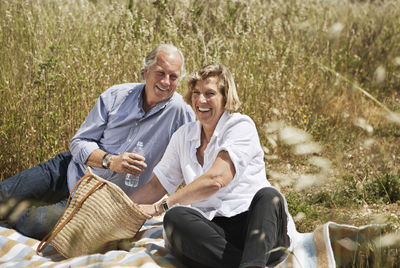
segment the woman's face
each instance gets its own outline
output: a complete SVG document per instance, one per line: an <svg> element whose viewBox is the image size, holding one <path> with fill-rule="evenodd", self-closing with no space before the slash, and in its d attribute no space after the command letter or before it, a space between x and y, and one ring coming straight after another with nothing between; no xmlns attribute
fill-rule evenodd
<svg viewBox="0 0 400 268"><path fill-rule="evenodd" d="M224 98L218 88L218 77L212 76L214 77L208 77L207 79L196 82L195 86L192 93L192 107L198 119L203 127L211 128L215 129L220 117L224 113L225 109L225 103Z"/></svg>

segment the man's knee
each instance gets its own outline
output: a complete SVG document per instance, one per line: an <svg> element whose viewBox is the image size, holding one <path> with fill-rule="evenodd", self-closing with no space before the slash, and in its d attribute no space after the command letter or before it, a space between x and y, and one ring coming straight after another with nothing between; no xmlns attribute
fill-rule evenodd
<svg viewBox="0 0 400 268"><path fill-rule="evenodd" d="M64 152L57 154L55 158L58 159L60 159L63 164L68 166L70 162L72 159L72 154L69 152Z"/></svg>
<svg viewBox="0 0 400 268"><path fill-rule="evenodd" d="M27 236L40 240L44 238L53 228L62 214L63 210L60 206L54 205L49 205L51 206L33 207L27 208L24 212L20 214L15 224L15 229L21 233Z"/></svg>

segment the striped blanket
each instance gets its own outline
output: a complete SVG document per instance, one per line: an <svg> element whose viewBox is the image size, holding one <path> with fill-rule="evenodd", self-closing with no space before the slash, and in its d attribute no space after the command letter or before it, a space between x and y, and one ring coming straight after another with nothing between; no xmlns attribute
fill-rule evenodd
<svg viewBox="0 0 400 268"><path fill-rule="evenodd" d="M129 247L129 251L118 250L110 251L104 254L95 254L66 259L55 251L51 246L47 247L42 256L36 255L36 249L40 241L24 236L14 230L0 227L0 267L55 267L59 268L70 267L141 267L145 268L162 267L183 267L181 263L174 258L164 247L164 241L162 238L162 223L161 219L152 219L147 221L141 229L136 237L137 238Z"/></svg>
<svg viewBox="0 0 400 268"><path fill-rule="evenodd" d="M35 250L40 241L26 237L11 229L0 227L0 267L55 267L59 268L68 267L140 267L144 268L161 267L185 267L169 253L162 238L162 218L153 218L145 223L136 237L135 241L130 243L127 247L128 251L118 250L110 251L104 254L95 254L66 259L59 254L50 246L44 251L42 256L37 255ZM308 267L312 268L319 267L343 267L354 261L354 253L358 250L353 245L358 245L361 240L365 240L369 237L374 237L381 232L377 226L371 226L356 227L328 222L311 233L299 234L294 242L294 248L285 262L278 267Z"/></svg>
<svg viewBox="0 0 400 268"><path fill-rule="evenodd" d="M367 263L374 263L374 253L368 250L372 250L374 241L381 236L385 226L375 224L358 227L349 225L339 224L332 222L328 222L316 228L314 232L310 233L298 233L294 243L292 252L289 252L289 257L277 267L282 268L306 268L325 267L329 268L344 267L375 267L373 266L368 266Z"/></svg>

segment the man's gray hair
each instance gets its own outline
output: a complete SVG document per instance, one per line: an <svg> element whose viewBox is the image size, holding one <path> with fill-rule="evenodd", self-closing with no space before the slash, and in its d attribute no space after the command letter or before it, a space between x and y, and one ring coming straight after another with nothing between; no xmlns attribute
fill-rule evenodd
<svg viewBox="0 0 400 268"><path fill-rule="evenodd" d="M183 54L181 50L171 44L161 44L157 46L143 59L143 67L141 70L142 79L144 79L144 70L149 68L156 63L156 58L158 54L160 51L175 52L179 53L182 59L182 64L180 74L180 79L184 77L186 72L185 67L185 59Z"/></svg>

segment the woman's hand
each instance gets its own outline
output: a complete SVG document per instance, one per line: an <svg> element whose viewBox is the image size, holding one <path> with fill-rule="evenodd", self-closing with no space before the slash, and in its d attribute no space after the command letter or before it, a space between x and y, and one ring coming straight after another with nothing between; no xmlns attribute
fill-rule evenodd
<svg viewBox="0 0 400 268"><path fill-rule="evenodd" d="M147 214L153 216L158 216L162 214L162 212L161 212L158 204L140 204L138 205L141 210L142 211Z"/></svg>

